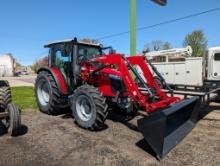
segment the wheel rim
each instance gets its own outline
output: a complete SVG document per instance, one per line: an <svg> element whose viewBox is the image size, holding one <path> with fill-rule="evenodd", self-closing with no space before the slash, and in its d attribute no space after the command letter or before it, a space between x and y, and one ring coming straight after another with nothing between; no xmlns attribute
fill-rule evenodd
<svg viewBox="0 0 220 166"><path fill-rule="evenodd" d="M10 125L10 121L9 116L7 117L3 119L2 118L2 122L6 129L8 129Z"/></svg>
<svg viewBox="0 0 220 166"><path fill-rule="evenodd" d="M38 99L41 105L45 106L49 103L50 97L49 90L49 86L47 82L45 81L44 81L40 83L38 87L37 92Z"/></svg>
<svg viewBox="0 0 220 166"><path fill-rule="evenodd" d="M3 120L2 118L2 122L6 129L8 130L8 129L10 125L10 113L7 107L5 111L6 112L8 113L8 117L7 115Z"/></svg>
<svg viewBox="0 0 220 166"><path fill-rule="evenodd" d="M85 121L89 121L91 119L92 115L91 103L90 102L88 98L89 97L83 96L79 96L76 101L76 110L78 115L81 120Z"/></svg>

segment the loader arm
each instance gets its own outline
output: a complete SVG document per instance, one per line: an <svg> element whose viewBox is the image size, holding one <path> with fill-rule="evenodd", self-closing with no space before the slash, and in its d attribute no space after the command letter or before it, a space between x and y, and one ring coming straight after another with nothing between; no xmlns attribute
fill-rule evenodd
<svg viewBox="0 0 220 166"><path fill-rule="evenodd" d="M147 81L149 87L151 88L155 88L157 93L156 94L161 97L165 98L167 97L161 90L154 78L143 56L134 56L136 57L132 56L134 57L129 57L127 58L131 64L132 65L138 65L141 69L143 72L144 76Z"/></svg>
<svg viewBox="0 0 220 166"><path fill-rule="evenodd" d="M153 112L157 111L159 109L164 108L171 105L172 104L179 101L180 99L176 97L169 97L164 93L161 91L159 87L154 80L153 76L150 71L144 60L141 56L125 58L119 54L112 54L114 55L103 56L90 60L96 62L101 63L107 65L116 65L121 73L122 80L123 80L125 85L132 100L137 103L146 108L146 112L150 113ZM132 65L139 65L144 72L144 76L146 79L148 84L146 85L145 86L147 90L148 93L145 94L141 93L130 72L129 69L136 70L134 69L133 69ZM152 89L156 90L156 94L151 94L153 93L149 90ZM154 99L156 95L158 99L156 102ZM137 72L136 74L140 77Z"/></svg>
<svg viewBox="0 0 220 166"><path fill-rule="evenodd" d="M121 73L121 76L127 89L128 89L128 92L133 101L137 102L142 105L144 105L146 101L146 97L142 95L132 77L130 73L126 63L125 58L118 54L113 55L103 56L96 58L91 60L93 61L107 65L115 65L118 67L118 71L122 72Z"/></svg>

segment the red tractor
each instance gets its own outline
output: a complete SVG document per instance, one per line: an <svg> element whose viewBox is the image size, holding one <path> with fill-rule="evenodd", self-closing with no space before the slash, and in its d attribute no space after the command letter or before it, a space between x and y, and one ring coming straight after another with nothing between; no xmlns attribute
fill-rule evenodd
<svg viewBox="0 0 220 166"><path fill-rule="evenodd" d="M196 122L199 109L195 109L198 97L182 100L179 97L167 96L160 88L154 78L147 64L147 60L142 56L125 57L122 55L111 52L110 54L106 55L103 53L103 49L101 45L81 42L76 39L70 40L53 42L45 46L50 49L49 54L49 67L39 68L35 86L36 99L41 112L49 114L53 114L64 108L71 107L72 113L76 122L80 127L91 130L101 130L109 112L108 107L112 107L116 106L121 109L129 111L134 111L143 110L148 114L143 118L138 121L138 128L143 134L148 143L156 153L159 160L163 157L188 133L192 130ZM138 65L142 70L147 84L135 69Z"/></svg>

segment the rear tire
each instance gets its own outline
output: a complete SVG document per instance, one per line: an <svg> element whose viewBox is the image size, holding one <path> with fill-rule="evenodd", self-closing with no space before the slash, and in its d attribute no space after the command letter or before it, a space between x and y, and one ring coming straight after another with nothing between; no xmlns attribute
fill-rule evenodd
<svg viewBox="0 0 220 166"><path fill-rule="evenodd" d="M93 86L87 85L82 85L74 91L73 97L72 100L72 104L71 108L76 122L80 127L91 130L99 130L103 129L104 125L104 121L105 121L108 114L108 110L107 109L108 107L106 103L106 99L98 90L98 89Z"/></svg>
<svg viewBox="0 0 220 166"><path fill-rule="evenodd" d="M55 114L61 109L67 108L69 105L68 106L68 101L59 91L59 89L51 73L44 71L43 71L39 73L36 79L35 86L35 95L38 106L41 112L48 114Z"/></svg>

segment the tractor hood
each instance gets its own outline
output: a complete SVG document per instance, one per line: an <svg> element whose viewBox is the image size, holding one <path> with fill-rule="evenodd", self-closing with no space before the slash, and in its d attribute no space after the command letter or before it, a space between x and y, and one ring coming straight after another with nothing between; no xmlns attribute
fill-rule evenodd
<svg viewBox="0 0 220 166"><path fill-rule="evenodd" d="M108 56L121 55L119 54L110 54L108 55L104 55L97 57L91 59L91 62L104 65L104 67L100 67L101 70L99 71L103 74L110 75L108 76L113 77L118 79L120 78L121 80L121 72L116 69L115 70L113 65L109 65L108 62L106 63L101 62L106 59ZM97 70L97 67L94 67L93 70Z"/></svg>
<svg viewBox="0 0 220 166"><path fill-rule="evenodd" d="M121 79L121 72L117 71L114 69L108 68L106 68L102 70L101 73L108 75L109 75L109 77L117 79Z"/></svg>

